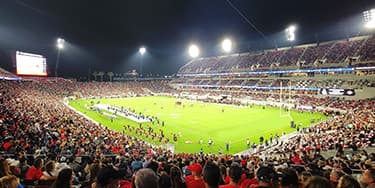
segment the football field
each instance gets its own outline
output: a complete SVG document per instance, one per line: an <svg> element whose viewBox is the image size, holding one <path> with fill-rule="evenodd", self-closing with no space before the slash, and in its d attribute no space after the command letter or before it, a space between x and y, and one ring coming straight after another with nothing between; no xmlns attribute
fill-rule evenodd
<svg viewBox="0 0 375 188"><path fill-rule="evenodd" d="M271 107L251 106L235 106L207 103L178 99L172 97L158 96L152 96L150 97L118 98L114 99L98 99L78 100L70 101L69 105L98 122L111 129L119 131L124 131L124 125L129 125L135 128L140 124L119 115L113 120L107 115L111 113L104 110L100 113L96 110L88 109L93 104L102 104L130 109L134 109L138 113L140 112L149 116L155 116L160 120L160 125L156 123L142 123L143 127L152 127L155 133L159 133L160 129L163 130L165 136L169 138L174 145L176 152L181 152L198 153L202 149L204 153L212 153L217 154L220 147L224 154L228 153L232 154L247 150L246 141L249 138L251 143L258 143L261 136L269 140L270 134L275 135L276 133L281 136L282 132L289 133L297 130L290 127L290 117L280 117L280 109ZM325 120L327 117L320 113L316 113L291 111L291 116L296 123L304 127L309 126L312 119L319 120ZM155 145L161 145L158 140L151 140L151 137L146 138L144 134L142 135L137 134L133 131L125 130L126 134L141 138ZM177 142L174 143L172 133L177 135ZM208 142L209 138L213 140L213 145L209 146ZM229 150L226 152L226 143L229 143ZM176 102L181 102L181 104L176 104ZM198 142L202 140L202 145ZM161 125L164 120L164 126Z"/></svg>

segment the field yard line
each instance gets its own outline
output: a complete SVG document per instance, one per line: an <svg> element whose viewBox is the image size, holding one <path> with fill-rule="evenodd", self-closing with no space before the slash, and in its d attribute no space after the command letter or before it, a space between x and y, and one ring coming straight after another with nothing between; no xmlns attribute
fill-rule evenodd
<svg viewBox="0 0 375 188"><path fill-rule="evenodd" d="M73 107L71 106L67 103L64 102L62 103L70 109L79 114L90 121L98 125L99 125L99 123L86 115L83 113L79 111Z"/></svg>

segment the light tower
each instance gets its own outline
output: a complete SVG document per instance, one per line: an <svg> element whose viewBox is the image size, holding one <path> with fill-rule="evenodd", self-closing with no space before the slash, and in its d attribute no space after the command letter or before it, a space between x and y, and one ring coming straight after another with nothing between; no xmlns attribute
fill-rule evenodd
<svg viewBox="0 0 375 188"><path fill-rule="evenodd" d="M364 11L363 14L365 22L365 28L371 29L375 29L375 9L369 9L371 10Z"/></svg>
<svg viewBox="0 0 375 188"><path fill-rule="evenodd" d="M291 26L287 27L285 31L286 31L286 35L287 41L293 42L295 39L295 32L297 28L295 25L289 25Z"/></svg>
<svg viewBox="0 0 375 188"><path fill-rule="evenodd" d="M65 40L61 38L58 38L56 42L56 46L58 51L56 62L55 69L55 76L57 79L58 73L58 69L59 61L61 50L63 50L65 46L64 47L65 41Z"/></svg>
<svg viewBox="0 0 375 188"><path fill-rule="evenodd" d="M141 55L140 70L140 77L142 77L142 71L143 57L146 52L146 48L144 47L140 47L139 50L139 54Z"/></svg>

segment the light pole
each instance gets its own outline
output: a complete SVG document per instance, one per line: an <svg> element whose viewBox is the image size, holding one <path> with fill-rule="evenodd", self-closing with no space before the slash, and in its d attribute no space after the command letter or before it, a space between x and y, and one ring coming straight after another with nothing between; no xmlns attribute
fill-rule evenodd
<svg viewBox="0 0 375 188"><path fill-rule="evenodd" d="M56 62L55 69L55 76L57 79L58 73L58 68L60 53L61 51L64 47L65 40L61 38L59 38L58 37L56 46L58 51Z"/></svg>
<svg viewBox="0 0 375 188"><path fill-rule="evenodd" d="M139 52L141 56L140 69L140 77L142 77L142 71L143 57L146 52L146 48L145 47L141 47L140 49L139 47Z"/></svg>
<svg viewBox="0 0 375 188"><path fill-rule="evenodd" d="M292 44L296 37L295 38L295 33L297 29L298 28L294 25L290 25L285 31L286 31L286 35L287 41L289 41L292 45L294 44Z"/></svg>
<svg viewBox="0 0 375 188"><path fill-rule="evenodd" d="M363 16L365 21L365 28L370 29L375 29L375 8L368 10L363 12Z"/></svg>

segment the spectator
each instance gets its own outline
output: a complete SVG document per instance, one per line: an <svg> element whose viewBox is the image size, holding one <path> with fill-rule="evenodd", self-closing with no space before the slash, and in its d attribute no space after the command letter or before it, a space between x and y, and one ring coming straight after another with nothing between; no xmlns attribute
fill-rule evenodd
<svg viewBox="0 0 375 188"><path fill-rule="evenodd" d="M143 165L140 158L138 157L137 156L136 160L134 160L131 164L131 165L133 172L134 172L142 168L143 166Z"/></svg>
<svg viewBox="0 0 375 188"><path fill-rule="evenodd" d="M337 188L361 188L361 187L359 183L356 179L349 175L345 175L341 177L338 183Z"/></svg>
<svg viewBox="0 0 375 188"><path fill-rule="evenodd" d="M144 168L137 171L135 175L134 182L135 188L158 188L159 186L159 179L155 172L148 168Z"/></svg>
<svg viewBox="0 0 375 188"><path fill-rule="evenodd" d="M276 188L278 184L278 179L277 174L272 167L268 166L262 166L257 170L256 175L258 181L258 185L255 187Z"/></svg>
<svg viewBox="0 0 375 188"><path fill-rule="evenodd" d="M111 166L107 166L100 169L97 175L97 180L93 187L96 188L118 188L120 184L121 176L121 174Z"/></svg>
<svg viewBox="0 0 375 188"><path fill-rule="evenodd" d="M187 168L193 173L185 178L186 184L188 188L205 188L204 181L201 174L202 174L202 166L198 163L196 163L191 165Z"/></svg>
<svg viewBox="0 0 375 188"><path fill-rule="evenodd" d="M55 181L52 185L52 188L72 188L73 174L73 170L69 168L65 168L67 169L62 169L59 173Z"/></svg>
<svg viewBox="0 0 375 188"><path fill-rule="evenodd" d="M328 179L325 178L320 176L312 176L312 177L308 179L304 186L304 188L331 188L331 185Z"/></svg>
<svg viewBox="0 0 375 188"><path fill-rule="evenodd" d="M299 186L299 182L297 174L295 170L290 168L286 168L286 169L281 170L281 180L280 184L282 188L298 188Z"/></svg>
<svg viewBox="0 0 375 188"><path fill-rule="evenodd" d="M219 186L220 179L221 177L220 172L220 168L215 164L211 162L207 162L204 167L203 174L204 183L206 188L218 188ZM197 186L195 187L199 187L201 186Z"/></svg>
<svg viewBox="0 0 375 188"><path fill-rule="evenodd" d="M220 188L234 188L239 187L239 185L242 173L242 169L238 163L237 162L233 162L230 167L229 170L230 183L226 185L221 185Z"/></svg>
<svg viewBox="0 0 375 188"><path fill-rule="evenodd" d="M16 176L12 175L6 175L8 176L4 176L0 178L0 188L23 188L23 186L19 183L19 179Z"/></svg>
<svg viewBox="0 0 375 188"><path fill-rule="evenodd" d="M48 180L48 178L44 176L42 171L43 163L44 165L43 159L39 158L35 160L34 165L30 167L26 173L25 178L27 180L35 181L36 180Z"/></svg>
<svg viewBox="0 0 375 188"><path fill-rule="evenodd" d="M366 169L363 174L361 179L361 183L362 183L368 188L375 188L375 169L373 168L368 168L370 169Z"/></svg>
<svg viewBox="0 0 375 188"><path fill-rule="evenodd" d="M330 174L330 181L332 185L332 187L336 187L339 181L339 179L345 175L343 171L342 173L342 171L337 169L333 169Z"/></svg>
<svg viewBox="0 0 375 188"><path fill-rule="evenodd" d="M57 173L55 167L55 162L51 160L52 161L48 161L45 166L45 172L44 170L43 174L46 178L51 179L49 180L55 179L57 178L57 174L55 173Z"/></svg>
<svg viewBox="0 0 375 188"><path fill-rule="evenodd" d="M186 188L186 184L182 176L182 173L180 168L176 166L172 166L170 170L170 176L172 188Z"/></svg>
<svg viewBox="0 0 375 188"><path fill-rule="evenodd" d="M88 187L90 187L94 184L96 183L97 179L97 175L100 170L100 168L99 164L91 164L89 168L89 172L88 177L89 175L88 183Z"/></svg>
<svg viewBox="0 0 375 188"><path fill-rule="evenodd" d="M11 175L11 172L10 167L7 160L2 158L0 160L0 178L6 176Z"/></svg>

